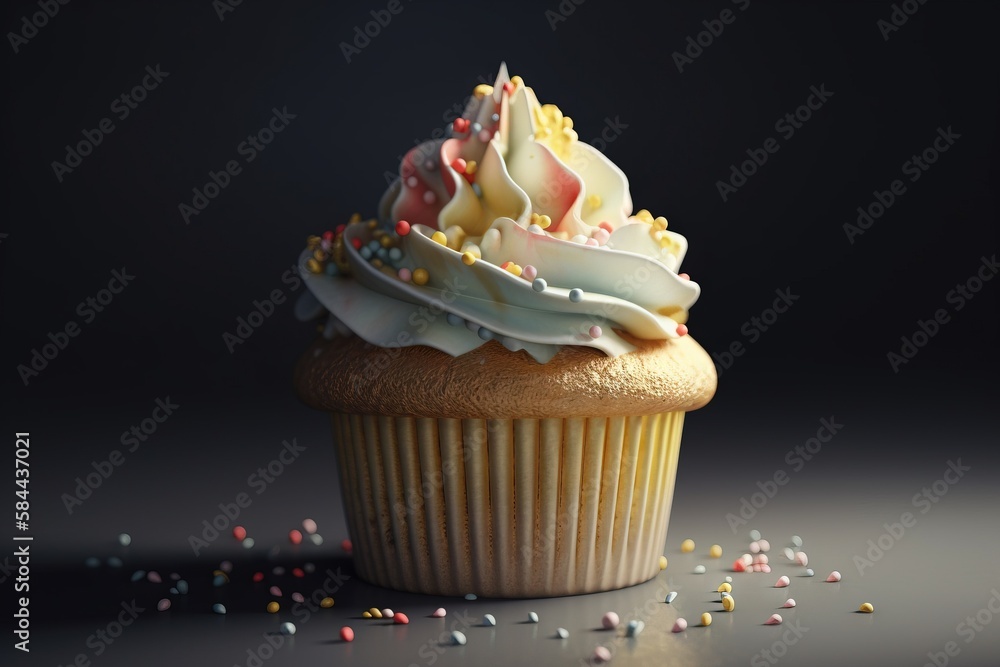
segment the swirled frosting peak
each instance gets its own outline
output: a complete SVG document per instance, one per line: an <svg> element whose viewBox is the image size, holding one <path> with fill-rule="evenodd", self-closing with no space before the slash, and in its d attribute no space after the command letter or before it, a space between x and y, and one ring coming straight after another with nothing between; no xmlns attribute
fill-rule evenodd
<svg viewBox="0 0 1000 667"><path fill-rule="evenodd" d="M699 286L677 270L688 246L684 237L667 229L667 220L643 210L633 214L627 179L622 171L592 145L580 141L571 119L552 104L541 105L531 89L502 65L495 85L477 85L463 114L451 124L445 138L418 144L403 157L398 176L381 199L377 219L363 220L358 216L321 236L310 237L299 266L309 290L296 309L304 320L328 311L326 334L352 332L371 343L388 349L425 344L457 357L493 339L513 351L523 350L544 364L564 345L590 346L614 357L635 349L622 334L643 339L665 339L685 335L688 311L700 294Z"/></svg>

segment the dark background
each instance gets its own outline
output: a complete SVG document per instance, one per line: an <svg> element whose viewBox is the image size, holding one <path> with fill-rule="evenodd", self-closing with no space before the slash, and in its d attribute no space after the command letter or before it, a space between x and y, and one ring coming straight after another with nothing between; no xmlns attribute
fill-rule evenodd
<svg viewBox="0 0 1000 667"><path fill-rule="evenodd" d="M999 282L991 281L959 312L945 295L997 252L997 5L989 2L927 2L885 41L877 25L894 11L890 3L761 2L665 3L656 12L630 3L589 0L553 28L545 13L559 3L402 3L403 11L347 63L340 47L386 3L243 2L221 20L209 1L188 3L69 3L15 54L7 44L4 124L7 210L0 232L0 364L4 433L28 430L34 435L32 509L38 533L49 537L42 559L69 562L103 549L126 527L165 552L188 553L185 537L291 436L313 445L312 460L249 515L278 535L307 514L328 525L333 543L344 537L340 504L327 498L334 471L324 418L296 402L290 369L315 332L293 318L294 293L282 279L310 235L335 226L357 211L370 217L401 154L439 128L480 81L492 81L502 60L539 95L571 116L582 141L597 138L610 117L628 126L604 151L628 175L634 205L664 216L691 244L683 267L704 289L688 326L705 349L718 355L740 340L747 351L722 371L717 398L688 421L675 512L712 495L721 462L738 460L740 473L724 496L732 506L831 416L848 425L802 486L863 474L909 489L913 470L937 471L953 455L980 464L980 484L995 481ZM182 405L77 514L68 516L60 496L119 444L119 434L150 415L157 397ZM111 112L110 103L158 65L170 75L60 183L50 166ZM221 338L276 288L289 297L232 355ZM187 225L177 207L234 158L244 170ZM782 147L724 203L715 185L770 136ZM899 177L907 191L852 245L842 227ZM911 361L894 373L886 357L941 307L951 318ZM26 387L16 370L71 320L82 331ZM903 163L932 144L941 126L962 136L915 184L900 172ZM737 18L680 73L671 56L728 7ZM124 266L136 279L87 325L75 309ZM269 122L275 107L297 117L248 165L236 146ZM805 102L813 85L834 94L791 138L776 133L774 122ZM801 298L753 343L740 329L786 288ZM34 3L14 2L3 7L3 32L20 30L23 16L39 11Z"/></svg>

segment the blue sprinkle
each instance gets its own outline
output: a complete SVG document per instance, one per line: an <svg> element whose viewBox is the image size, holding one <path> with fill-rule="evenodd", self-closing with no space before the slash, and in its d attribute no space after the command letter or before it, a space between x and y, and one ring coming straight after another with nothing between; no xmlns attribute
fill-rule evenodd
<svg viewBox="0 0 1000 667"><path fill-rule="evenodd" d="M639 635L645 627L645 623L640 620L632 620L628 622L626 630L626 637L635 637Z"/></svg>
<svg viewBox="0 0 1000 667"><path fill-rule="evenodd" d="M676 591L672 591L667 594L665 601L667 604L671 604L673 601L677 596L678 595Z"/></svg>
<svg viewBox="0 0 1000 667"><path fill-rule="evenodd" d="M480 327L477 332L478 336L485 341L491 340L493 337L493 332L488 329L484 327ZM469 599L467 594L466 598Z"/></svg>
<svg viewBox="0 0 1000 667"><path fill-rule="evenodd" d="M462 646L466 645L467 641L465 634L460 631L456 630L451 632L451 641L453 645L457 645Z"/></svg>
<svg viewBox="0 0 1000 667"><path fill-rule="evenodd" d="M225 585L227 582L227 578L223 575L220 574L215 576L213 579L213 586L218 587Z"/></svg>
<svg viewBox="0 0 1000 667"><path fill-rule="evenodd" d="M126 547L130 545L132 540L131 536L127 533L122 533L118 536L118 540L121 545Z"/></svg>
<svg viewBox="0 0 1000 667"><path fill-rule="evenodd" d="M217 603L212 605L212 611L217 614L224 615L227 613L226 607L222 603Z"/></svg>
<svg viewBox="0 0 1000 667"><path fill-rule="evenodd" d="M480 186L478 182L472 184L472 188L477 197L482 197L482 191Z"/></svg>
<svg viewBox="0 0 1000 667"><path fill-rule="evenodd" d="M136 582L144 579L146 575L146 571L141 569L135 571L130 578L132 582Z"/></svg>
<svg viewBox="0 0 1000 667"><path fill-rule="evenodd" d="M532 283L532 287L535 291L540 292L544 291L547 287L547 283L544 279L540 278L536 278Z"/></svg>
<svg viewBox="0 0 1000 667"><path fill-rule="evenodd" d="M402 258L403 254L401 249L397 247L392 247L394 248L389 249L388 253L390 260L394 261L398 261Z"/></svg>
<svg viewBox="0 0 1000 667"><path fill-rule="evenodd" d="M569 295L568 295L571 302L577 303L583 300L583 291L578 288L574 288L570 290Z"/></svg>
<svg viewBox="0 0 1000 667"><path fill-rule="evenodd" d="M483 626L496 626L496 621L495 617L491 614L485 614L483 618Z"/></svg>
<svg viewBox="0 0 1000 667"><path fill-rule="evenodd" d="M446 318L448 323L453 326L459 326L464 324L464 319L453 313L447 313Z"/></svg>
<svg viewBox="0 0 1000 667"><path fill-rule="evenodd" d="M510 351L515 352L523 349L523 342L518 339L510 337L504 337L501 341L505 348Z"/></svg>
<svg viewBox="0 0 1000 667"><path fill-rule="evenodd" d="M475 600L477 599L477 595L473 593L469 593L465 595L465 599L471 601Z"/></svg>
<svg viewBox="0 0 1000 667"><path fill-rule="evenodd" d="M337 266L334 262L331 261L326 264L325 273L330 276L337 276L339 273Z"/></svg>
<svg viewBox="0 0 1000 667"><path fill-rule="evenodd" d="M388 249L384 248L385 247L380 247L375 253L378 258L384 262L388 260Z"/></svg>
<svg viewBox="0 0 1000 667"><path fill-rule="evenodd" d="M100 566L100 559L93 557L88 557L85 561L85 565L91 568L95 568Z"/></svg>
<svg viewBox="0 0 1000 667"><path fill-rule="evenodd" d="M177 591L181 594L187 594L189 589L188 583L184 580L179 580L176 585Z"/></svg>
<svg viewBox="0 0 1000 667"><path fill-rule="evenodd" d="M370 260L373 254L373 252L368 246L364 246L360 249L359 253L364 260Z"/></svg>
<svg viewBox="0 0 1000 667"><path fill-rule="evenodd" d="M500 117L499 114L495 113L491 115L491 121L495 123L499 121Z"/></svg>
<svg viewBox="0 0 1000 667"><path fill-rule="evenodd" d="M376 252L380 248L382 247L380 242L376 240L372 240L366 245L372 252Z"/></svg>
<svg viewBox="0 0 1000 667"><path fill-rule="evenodd" d="M122 567L123 563L122 559L116 556L108 557L107 563L110 567L114 568L118 568Z"/></svg>
<svg viewBox="0 0 1000 667"><path fill-rule="evenodd" d="M169 590L170 593L174 595L180 594L177 588L175 587L171 587Z"/></svg>
<svg viewBox="0 0 1000 667"><path fill-rule="evenodd" d="M482 125L479 122L475 122L471 124L470 129L471 129L473 133L477 133L482 129Z"/></svg>

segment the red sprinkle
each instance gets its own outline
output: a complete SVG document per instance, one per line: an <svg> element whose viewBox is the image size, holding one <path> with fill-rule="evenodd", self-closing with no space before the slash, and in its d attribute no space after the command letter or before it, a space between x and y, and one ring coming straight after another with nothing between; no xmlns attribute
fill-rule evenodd
<svg viewBox="0 0 1000 667"><path fill-rule="evenodd" d="M614 232L614 228L609 222L605 221L601 221L598 225L598 227L605 230L610 233Z"/></svg>
<svg viewBox="0 0 1000 667"><path fill-rule="evenodd" d="M351 642L355 639L355 634L352 628L348 626L343 626L340 631L340 638L345 642Z"/></svg>
<svg viewBox="0 0 1000 667"><path fill-rule="evenodd" d="M507 261L503 263L500 268L504 269L505 271L512 263L512 261Z"/></svg>
<svg viewBox="0 0 1000 667"><path fill-rule="evenodd" d="M396 223L395 229L396 233L400 236L405 236L409 234L411 227L409 222L405 220L401 220Z"/></svg>
<svg viewBox="0 0 1000 667"><path fill-rule="evenodd" d="M254 573L252 578L253 582L258 583L264 580L264 573L259 571Z"/></svg>
<svg viewBox="0 0 1000 667"><path fill-rule="evenodd" d="M396 612L393 616L394 623L399 624L404 624L404 625L409 623L409 620L405 613Z"/></svg>
<svg viewBox="0 0 1000 667"><path fill-rule="evenodd" d="M678 274L678 277L684 280L690 280L690 278L689 274L683 272Z"/></svg>
<svg viewBox="0 0 1000 667"><path fill-rule="evenodd" d="M331 241L333 240L335 235L333 231L325 231L322 235L322 239L324 240Z"/></svg>
<svg viewBox="0 0 1000 667"><path fill-rule="evenodd" d="M459 173L464 174L467 166L467 162L461 158L457 158L451 162L452 168Z"/></svg>
<svg viewBox="0 0 1000 667"><path fill-rule="evenodd" d="M353 546L350 539L344 539L341 544L342 549L346 552L350 554L353 550Z"/></svg>
<svg viewBox="0 0 1000 667"><path fill-rule="evenodd" d="M302 578L305 576L305 572L302 568L296 567L297 568L293 568L292 573L294 577L298 578Z"/></svg>
<svg viewBox="0 0 1000 667"><path fill-rule="evenodd" d="M465 132L469 129L470 123L469 119L463 118L456 118L453 123L453 128L455 132L461 133Z"/></svg>
<svg viewBox="0 0 1000 667"><path fill-rule="evenodd" d="M362 243L360 238L355 237L351 241L351 242L353 246L356 250L360 250Z"/></svg>
<svg viewBox="0 0 1000 667"><path fill-rule="evenodd" d="M742 572L746 569L746 565L744 563L742 559L737 559L733 564L733 570L736 572Z"/></svg>
<svg viewBox="0 0 1000 667"><path fill-rule="evenodd" d="M505 82L502 87L503 87L504 92L508 93L509 94L513 92L514 90L514 86L512 82Z"/></svg>
<svg viewBox="0 0 1000 667"><path fill-rule="evenodd" d="M235 539L241 541L245 539L247 535L247 530L243 527L238 525L233 528L232 533Z"/></svg>
<svg viewBox="0 0 1000 667"><path fill-rule="evenodd" d="M684 324L679 324L677 327L676 331L678 335L678 336L682 336L687 335L688 331L688 327Z"/></svg>
<svg viewBox="0 0 1000 667"><path fill-rule="evenodd" d="M291 543L297 545L302 543L303 537L301 531L294 529L289 532L289 539Z"/></svg>
<svg viewBox="0 0 1000 667"><path fill-rule="evenodd" d="M336 227L336 234L341 234L345 230L347 225L345 224L341 224Z"/></svg>

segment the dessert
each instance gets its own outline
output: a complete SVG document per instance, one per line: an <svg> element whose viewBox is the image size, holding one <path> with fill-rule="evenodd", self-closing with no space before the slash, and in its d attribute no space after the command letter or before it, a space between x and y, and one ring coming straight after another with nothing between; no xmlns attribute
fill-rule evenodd
<svg viewBox="0 0 1000 667"><path fill-rule="evenodd" d="M645 581L657 574L665 540L684 413L707 404L717 387L714 363L686 331L687 312L700 295L699 286L677 270L688 246L684 237L667 229L667 219L633 211L626 176L594 147L578 139L571 120L552 104L540 105L532 90L502 67L494 86L477 85L463 115L452 123L447 137L418 145L405 155L397 178L381 199L376 220L353 220L310 240L299 261L307 292L295 307L300 319L323 318L322 335L303 355L294 373L298 394L307 404L331 414L345 505L359 575L376 584L414 592L512 597L553 596L613 589Z"/></svg>

